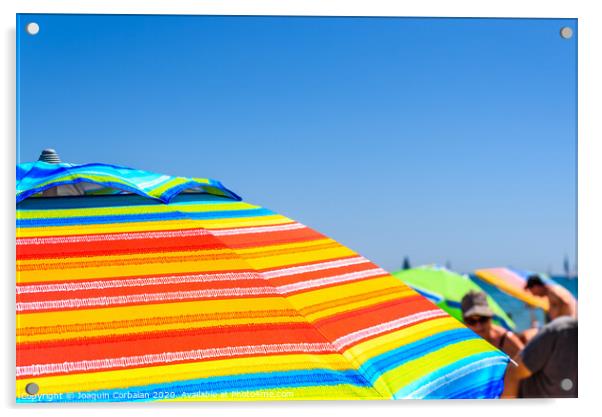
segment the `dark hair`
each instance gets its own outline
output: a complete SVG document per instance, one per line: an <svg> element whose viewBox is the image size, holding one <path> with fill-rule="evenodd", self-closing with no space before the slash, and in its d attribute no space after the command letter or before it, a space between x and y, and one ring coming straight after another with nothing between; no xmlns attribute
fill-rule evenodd
<svg viewBox="0 0 602 417"><path fill-rule="evenodd" d="M527 279L527 282L525 286L526 290L532 288L536 286L545 286L544 282L540 276L536 274L532 274L534 275L530 275Z"/></svg>

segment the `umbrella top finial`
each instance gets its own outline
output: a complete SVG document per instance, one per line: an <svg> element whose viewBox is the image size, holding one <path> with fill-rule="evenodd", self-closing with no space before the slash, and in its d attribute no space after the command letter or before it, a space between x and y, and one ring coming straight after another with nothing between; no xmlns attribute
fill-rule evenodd
<svg viewBox="0 0 602 417"><path fill-rule="evenodd" d="M43 162L56 164L61 163L61 160L58 154L54 149L48 148L49 149L44 149L41 153L38 160Z"/></svg>

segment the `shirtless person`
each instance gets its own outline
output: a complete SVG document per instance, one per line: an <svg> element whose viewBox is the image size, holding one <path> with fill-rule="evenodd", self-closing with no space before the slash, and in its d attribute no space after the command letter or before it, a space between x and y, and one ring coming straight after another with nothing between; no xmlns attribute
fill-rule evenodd
<svg viewBox="0 0 602 417"><path fill-rule="evenodd" d="M470 291L462 298L461 305L463 320L467 327L485 339L490 343L511 357L515 356L524 346L518 337L512 332L492 323L493 312L490 308L488 303L486 294L482 292Z"/></svg>
<svg viewBox="0 0 602 417"><path fill-rule="evenodd" d="M561 316L568 316L573 318L577 318L577 308L575 300L567 289L559 285L549 285L544 282L540 276L535 274L528 277L525 289L536 296L547 297L549 301L549 309L548 314L550 322Z"/></svg>

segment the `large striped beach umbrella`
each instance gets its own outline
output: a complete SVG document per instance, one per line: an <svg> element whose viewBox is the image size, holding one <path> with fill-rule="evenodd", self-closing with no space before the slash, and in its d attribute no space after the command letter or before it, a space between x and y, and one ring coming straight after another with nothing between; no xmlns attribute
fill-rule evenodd
<svg viewBox="0 0 602 417"><path fill-rule="evenodd" d="M150 401L442 398L489 398L499 396L508 357L382 269L341 244L289 218L244 201L215 180L166 176L103 164L72 165L37 162L17 166L17 401Z"/></svg>
<svg viewBox="0 0 602 417"><path fill-rule="evenodd" d="M422 266L420 267L394 272L393 275L431 301L455 318L462 321L461 300L469 291L486 292L466 275L459 274L442 267L436 266ZM494 314L493 318L493 322L509 330L514 330L516 326L507 314L491 296L487 294L487 301Z"/></svg>

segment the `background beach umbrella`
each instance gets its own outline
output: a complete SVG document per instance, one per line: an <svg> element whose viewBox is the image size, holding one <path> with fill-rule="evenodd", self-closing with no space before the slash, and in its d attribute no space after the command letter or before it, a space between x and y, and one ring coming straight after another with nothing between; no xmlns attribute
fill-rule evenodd
<svg viewBox="0 0 602 417"><path fill-rule="evenodd" d="M215 180L166 176L102 164L72 165L39 162L17 166L17 401L97 401L307 399L471 398L499 396L508 358L429 301L363 257L327 237L284 216L246 202ZM57 198L39 196L52 189Z"/></svg>
<svg viewBox="0 0 602 417"><path fill-rule="evenodd" d="M546 313L549 309L549 304L547 298L535 296L524 289L528 278L534 272L507 268L491 268L487 269L480 269L475 271L475 275L479 278L495 286L504 292L534 307L542 308ZM546 284L554 286L561 286L544 274L538 274Z"/></svg>
<svg viewBox="0 0 602 417"><path fill-rule="evenodd" d="M393 275L457 319L462 321L461 301L465 294L472 290L486 292L467 276L455 273L445 268L433 266L424 266L416 268L394 272ZM487 295L489 305L494 313L493 321L497 324L507 329L512 330L516 328L515 324L506 313L491 296Z"/></svg>

